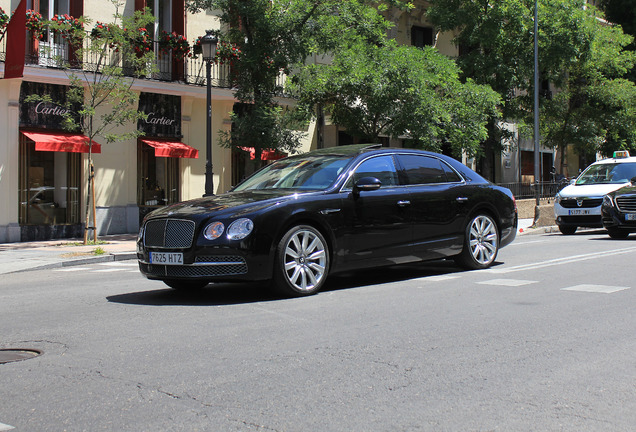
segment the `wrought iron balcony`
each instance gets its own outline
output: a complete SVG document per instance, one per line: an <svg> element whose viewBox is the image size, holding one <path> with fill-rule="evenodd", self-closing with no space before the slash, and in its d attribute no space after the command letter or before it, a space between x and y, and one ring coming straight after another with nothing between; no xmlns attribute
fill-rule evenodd
<svg viewBox="0 0 636 432"><path fill-rule="evenodd" d="M100 61L105 59L113 64L123 65L124 75L132 75L132 70L127 71L120 52L116 48L105 46L101 53L88 49L95 43L103 44L103 41L91 38L88 31L87 36L83 41L84 47L84 58L80 61L74 60L73 49L68 42L60 37L45 33L43 40L34 40L29 44L25 57L25 65L61 69L65 64L73 69L83 70L91 72L99 72L101 68ZM143 78L147 79L172 82L178 82L190 85L197 85L204 86L206 82L206 70L205 63L200 55L196 57L177 58L170 53L164 53L159 48L159 44L156 40L153 44L154 62L155 67L148 69L154 70ZM212 63L211 76L212 87L231 88L232 84L231 76L232 72L230 65ZM0 44L0 61L5 61L6 55L6 36ZM282 92L286 75L280 74L277 83Z"/></svg>

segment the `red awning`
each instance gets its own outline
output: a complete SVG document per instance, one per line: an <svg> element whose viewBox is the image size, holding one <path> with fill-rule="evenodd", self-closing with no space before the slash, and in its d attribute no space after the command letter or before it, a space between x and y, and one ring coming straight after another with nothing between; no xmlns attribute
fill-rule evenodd
<svg viewBox="0 0 636 432"><path fill-rule="evenodd" d="M263 149L261 152L261 160L265 161L268 160L276 160L281 159L287 157L287 154L283 153L280 153L275 150L271 150ZM241 150L245 151L250 153L250 159L253 160L256 158L256 153L255 148L251 147L241 147Z"/></svg>
<svg viewBox="0 0 636 432"><path fill-rule="evenodd" d="M165 141L141 139L142 142L154 148L155 150L155 156L160 157L168 157L191 158L198 158L198 150L181 142L175 141Z"/></svg>
<svg viewBox="0 0 636 432"><path fill-rule="evenodd" d="M48 132L44 131L32 132L20 131L24 136L35 142L35 150L40 151L76 152L89 153L89 138L81 134L77 134L61 132ZM92 153L101 153L101 145L92 140Z"/></svg>

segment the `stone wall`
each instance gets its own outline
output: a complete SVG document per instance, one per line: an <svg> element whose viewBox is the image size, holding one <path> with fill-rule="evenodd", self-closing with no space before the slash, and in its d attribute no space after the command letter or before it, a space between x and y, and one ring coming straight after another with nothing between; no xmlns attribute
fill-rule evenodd
<svg viewBox="0 0 636 432"><path fill-rule="evenodd" d="M546 199L548 200L541 199L539 207L539 219L536 225L540 227L545 226L551 226L555 224L554 219L554 209L553 205L554 201L553 199ZM535 215L536 199L525 199L516 201L518 211L519 219L534 219Z"/></svg>

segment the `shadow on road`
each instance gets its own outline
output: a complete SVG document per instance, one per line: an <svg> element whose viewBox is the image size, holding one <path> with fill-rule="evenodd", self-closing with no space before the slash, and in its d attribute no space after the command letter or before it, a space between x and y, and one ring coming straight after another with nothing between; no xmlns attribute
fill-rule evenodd
<svg viewBox="0 0 636 432"><path fill-rule="evenodd" d="M108 302L127 304L158 306L219 306L274 301L283 301L291 299L280 295L269 287L267 283L217 283L209 284L206 288L192 291L179 291L167 288L162 283L157 281L157 285L161 289L116 295L107 297ZM369 269L354 272L331 275L321 293L403 281L430 276L443 275L465 271L455 265L452 260L446 260L406 265ZM496 261L495 266L502 264Z"/></svg>

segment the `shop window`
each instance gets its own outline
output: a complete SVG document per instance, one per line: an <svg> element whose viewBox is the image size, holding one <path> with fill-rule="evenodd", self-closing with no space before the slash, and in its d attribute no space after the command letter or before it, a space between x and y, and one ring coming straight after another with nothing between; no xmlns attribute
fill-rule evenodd
<svg viewBox="0 0 636 432"><path fill-rule="evenodd" d="M46 151L36 151L34 143L21 136L20 141L20 160L19 221L20 225L51 225L76 224L80 222L80 203L81 153Z"/></svg>
<svg viewBox="0 0 636 432"><path fill-rule="evenodd" d="M167 205L175 203L179 201L179 163L178 158L156 156L154 148L140 141L138 142L138 170L139 174L138 194L139 206L153 208Z"/></svg>

